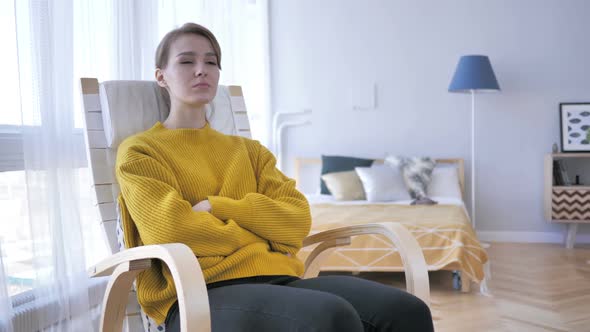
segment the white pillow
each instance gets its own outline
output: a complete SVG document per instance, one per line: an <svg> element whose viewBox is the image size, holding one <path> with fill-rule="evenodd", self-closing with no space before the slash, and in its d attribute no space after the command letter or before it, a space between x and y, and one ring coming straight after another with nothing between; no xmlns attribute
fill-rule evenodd
<svg viewBox="0 0 590 332"><path fill-rule="evenodd" d="M362 182L366 197L369 202L404 200L409 200L410 196L403 181L401 173L399 170L383 164L378 164L371 167L356 167L355 170Z"/></svg>
<svg viewBox="0 0 590 332"><path fill-rule="evenodd" d="M433 169L431 181L427 189L427 193L428 197L449 197L462 200L462 197L457 167L452 165L438 165Z"/></svg>

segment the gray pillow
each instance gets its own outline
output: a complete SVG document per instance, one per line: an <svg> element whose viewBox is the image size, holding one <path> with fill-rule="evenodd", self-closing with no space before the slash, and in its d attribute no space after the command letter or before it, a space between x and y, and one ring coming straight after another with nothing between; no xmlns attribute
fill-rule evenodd
<svg viewBox="0 0 590 332"><path fill-rule="evenodd" d="M432 175L432 172L435 166L435 161L428 157L411 157L389 156L384 160L386 164L392 167L400 169L405 184L411 197L414 199L411 204L414 205L419 204L428 205L437 204L437 202L427 197L427 188L430 183Z"/></svg>

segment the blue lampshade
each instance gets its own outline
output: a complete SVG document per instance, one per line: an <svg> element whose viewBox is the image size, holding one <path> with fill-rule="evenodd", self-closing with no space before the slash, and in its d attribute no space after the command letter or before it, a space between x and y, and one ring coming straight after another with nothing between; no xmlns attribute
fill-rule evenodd
<svg viewBox="0 0 590 332"><path fill-rule="evenodd" d="M488 57L483 55L468 55L460 57L454 76L449 86L449 92L470 92L470 90L486 91L500 90L500 88Z"/></svg>

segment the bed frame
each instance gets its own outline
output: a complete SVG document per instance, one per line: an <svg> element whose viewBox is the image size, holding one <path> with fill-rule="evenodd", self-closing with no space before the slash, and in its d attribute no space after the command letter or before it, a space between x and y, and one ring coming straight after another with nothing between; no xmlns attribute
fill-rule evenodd
<svg viewBox="0 0 590 332"><path fill-rule="evenodd" d="M460 158L441 158L435 160L437 164L457 165L458 174L463 201L465 199L465 183L464 164L464 160ZM302 172L306 167L315 166L321 167L322 162L320 158L313 158L297 157L295 160L295 179L297 184L300 183ZM471 280L465 273L461 274L460 271L452 270L454 278L460 278L461 291L466 293L470 292L471 286ZM377 164L384 164L384 159L376 159L374 163ZM454 279L454 284L456 284L458 280Z"/></svg>

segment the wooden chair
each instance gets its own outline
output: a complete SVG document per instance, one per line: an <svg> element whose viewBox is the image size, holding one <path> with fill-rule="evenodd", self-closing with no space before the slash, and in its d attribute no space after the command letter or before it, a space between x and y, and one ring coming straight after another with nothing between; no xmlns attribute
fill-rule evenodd
<svg viewBox="0 0 590 332"><path fill-rule="evenodd" d="M116 205L119 189L115 179L114 170L117 147L124 138L148 129L157 121L163 121L168 113L168 105L156 83L148 81L110 81L99 84L96 78L82 78L81 83L85 113L85 129L89 158L92 170L94 187L103 227L112 255L89 270L91 277L110 276L103 302L100 331L121 331L126 320L126 331L163 331L166 327L153 325L153 321L140 312L133 285L136 275L151 266L153 260L159 259L166 264L172 273L177 293L182 331L210 331L211 325L206 285L202 273L200 266L193 252L184 244L176 243L126 248L118 222L119 215ZM348 245L352 236L377 233L385 235L394 246L398 248L404 262L407 290L429 304L429 280L425 260L417 241L402 225L394 223L382 223L338 228L309 236L304 241L303 246L317 245L305 263L304 278L317 276L323 258L328 256L335 247ZM211 127L226 134L250 137L250 129L241 88L237 86L220 86L217 95L207 109L207 117Z"/></svg>

